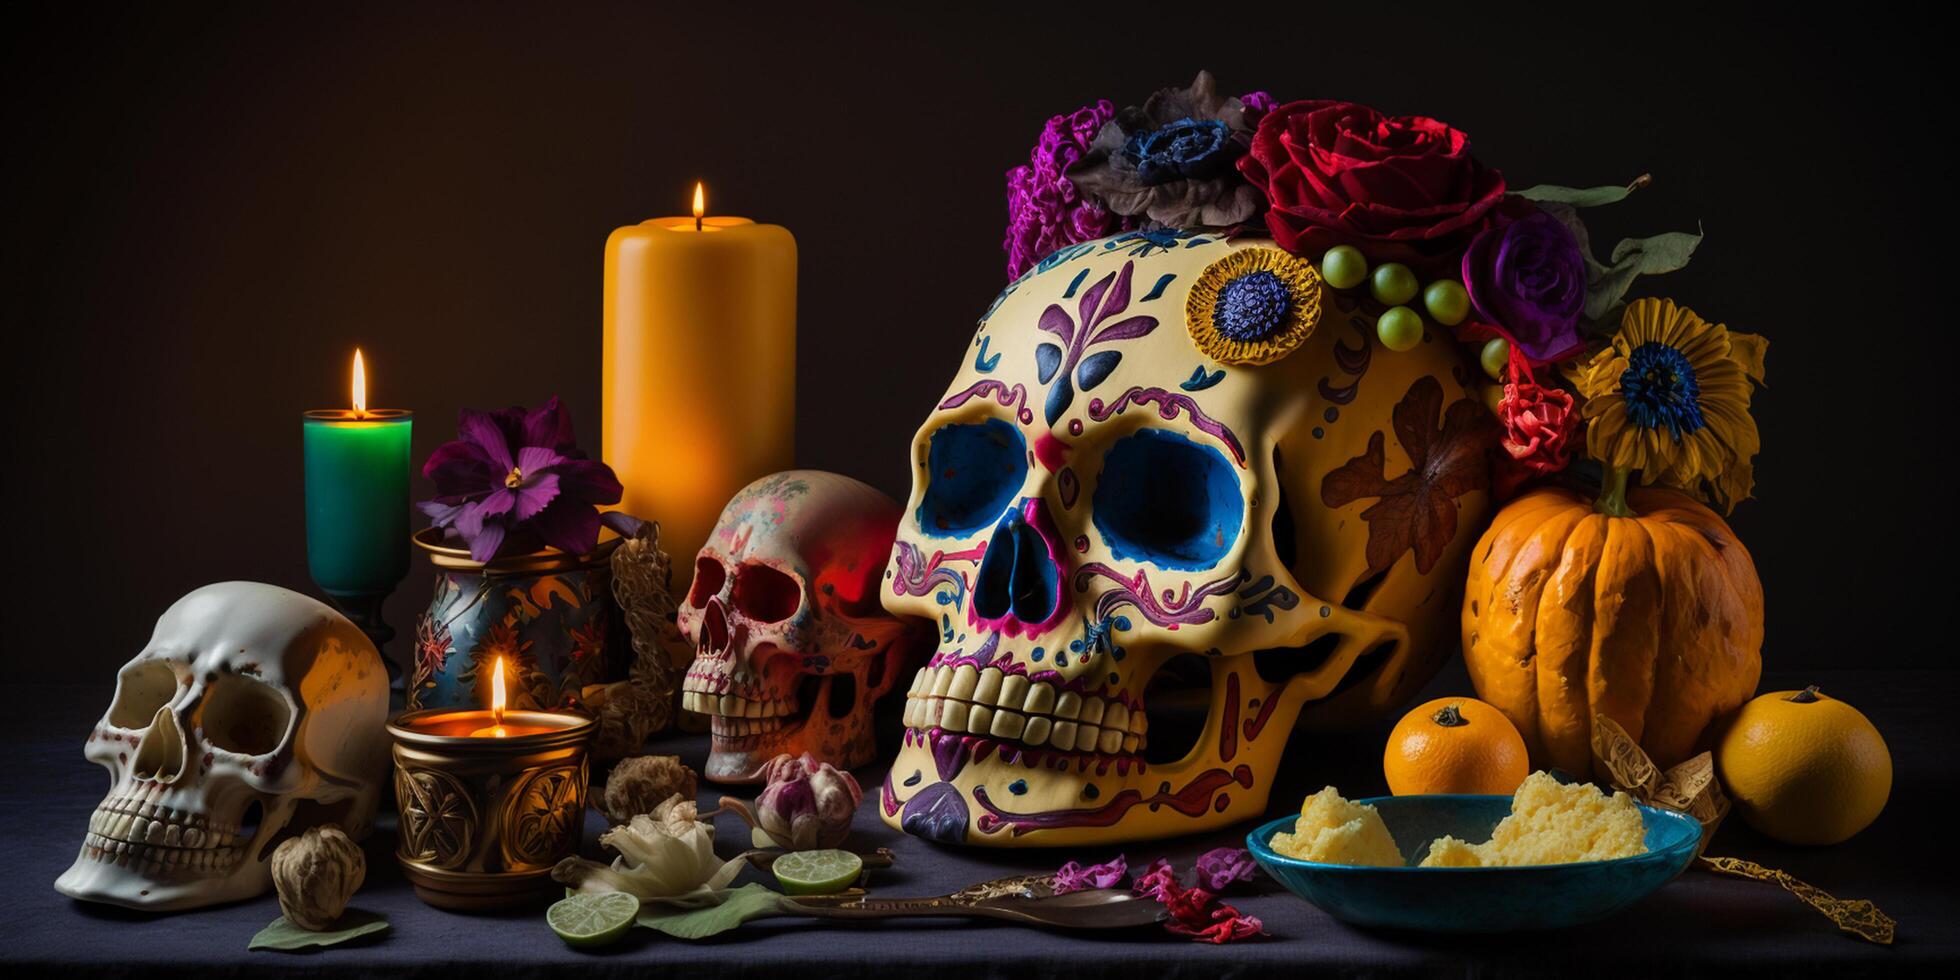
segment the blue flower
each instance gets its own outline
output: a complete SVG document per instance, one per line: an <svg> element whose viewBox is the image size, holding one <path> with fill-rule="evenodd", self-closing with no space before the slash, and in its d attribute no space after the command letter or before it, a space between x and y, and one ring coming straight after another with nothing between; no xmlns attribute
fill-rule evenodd
<svg viewBox="0 0 1960 980"><path fill-rule="evenodd" d="M1138 179L1146 185L1159 185L1173 180L1208 179L1228 169L1246 149L1245 143L1233 140L1230 127L1221 120L1184 117L1155 130L1133 133L1127 138L1122 153L1135 166Z"/></svg>
<svg viewBox="0 0 1960 980"><path fill-rule="evenodd" d="M1229 228L1254 218L1265 203L1262 192L1248 184L1234 163L1249 150L1252 134L1241 101L1220 94L1211 75L1201 72L1188 88L1159 90L1141 106L1126 107L1105 123L1082 156L1066 168L1065 175L1084 199L1148 230L1163 228Z"/></svg>
<svg viewBox="0 0 1960 980"><path fill-rule="evenodd" d="M1699 401L1700 389L1694 366L1679 349L1657 341L1648 341L1634 348L1627 357L1627 366L1620 378L1621 395L1625 398L1628 419L1634 424L1649 429L1666 428L1676 441L1703 428L1705 421Z"/></svg>

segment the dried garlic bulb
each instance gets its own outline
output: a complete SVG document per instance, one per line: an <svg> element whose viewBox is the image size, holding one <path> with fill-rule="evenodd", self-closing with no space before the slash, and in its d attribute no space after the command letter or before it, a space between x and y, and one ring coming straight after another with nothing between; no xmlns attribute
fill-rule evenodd
<svg viewBox="0 0 1960 980"><path fill-rule="evenodd" d="M364 880L365 858L361 848L339 827L326 825L309 828L301 835L282 842L273 853L270 868L279 903L286 918L295 925L311 931L323 931L338 919Z"/></svg>

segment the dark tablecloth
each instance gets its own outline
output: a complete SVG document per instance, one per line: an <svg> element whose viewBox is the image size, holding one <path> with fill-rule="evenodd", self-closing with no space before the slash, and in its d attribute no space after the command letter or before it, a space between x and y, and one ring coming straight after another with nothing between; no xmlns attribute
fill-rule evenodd
<svg viewBox="0 0 1960 980"><path fill-rule="evenodd" d="M387 916L394 930L378 941L299 954L245 951L248 940L279 913L273 897L175 915L148 915L70 901L51 886L76 855L89 814L106 789L103 771L81 758L82 740L107 701L109 683L13 690L6 725L13 784L0 800L7 887L0 895L0 961L57 968L64 977L158 973L195 974L208 980L267 972L507 977L644 975L848 976L852 975L1142 977L1421 975L1883 975L1946 972L1960 962L1960 895L1948 802L1960 778L1953 705L1960 696L1960 671L1836 673L1766 679L1764 690L1816 682L1865 711L1887 737L1897 765L1892 801L1875 825L1845 845L1818 849L1778 846L1731 819L1709 849L1786 870L1842 897L1871 898L1900 922L1897 945L1882 949L1847 937L1776 887L1693 871L1614 919L1562 932L1468 938L1381 934L1347 927L1263 880L1228 900L1265 920L1270 938L1221 947L1136 935L1119 938L1053 934L992 923L931 920L848 926L782 919L762 920L712 940L689 944L640 929L620 945L594 953L573 952L553 937L539 912L458 916L417 901L392 861L392 818L367 843L369 872L355 905ZM1068 858L1101 859L1104 853L949 849L905 837L879 823L868 793L855 844L894 848L899 864L873 877L880 896L937 894L1010 873L1051 869ZM1354 796L1381 792L1381 731L1342 736L1296 734L1270 810L1290 812L1304 794L1331 782ZM1242 829L1206 837L1127 847L1134 867L1164 855L1184 865L1208 848L1242 840ZM699 765L706 749L702 737L679 737L655 746ZM738 820L726 815L716 822L727 854L746 837ZM1431 684L1437 695L1469 690L1458 671ZM595 857L602 820L589 818L585 850ZM875 767L859 774L869 789L883 777ZM706 806L720 793L704 786Z"/></svg>

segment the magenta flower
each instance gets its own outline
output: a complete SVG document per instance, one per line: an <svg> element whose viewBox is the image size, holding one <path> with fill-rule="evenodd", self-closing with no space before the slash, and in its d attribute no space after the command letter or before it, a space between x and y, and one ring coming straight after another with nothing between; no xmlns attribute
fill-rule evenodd
<svg viewBox="0 0 1960 980"><path fill-rule="evenodd" d="M1007 171L1008 226L1003 246L1007 254L1008 280L1017 279L1043 257L1063 247L1103 237L1127 227L1120 217L1082 197L1063 172L1083 156L1101 128L1115 113L1111 101L1104 99L1048 120L1026 164Z"/></svg>
<svg viewBox="0 0 1960 980"><path fill-rule="evenodd" d="M490 562L508 542L528 550L540 542L572 554L584 554L596 547L601 524L597 507L619 502L623 490L609 465L587 458L576 448L570 416L555 396L544 405L529 412L517 407L495 412L463 410L458 425L459 438L438 447L425 464L423 474L435 484L435 497L418 505L436 527L449 531L468 544L473 561Z"/></svg>
<svg viewBox="0 0 1960 980"><path fill-rule="evenodd" d="M1120 854L1107 863L1085 866L1075 861L1066 862L1055 874L1052 892L1057 895L1091 889L1115 887L1121 883L1128 871L1126 858Z"/></svg>
<svg viewBox="0 0 1960 980"><path fill-rule="evenodd" d="M1195 868L1198 886L1214 893L1220 892L1233 883L1251 881L1257 866L1245 848L1221 847L1205 853L1196 859Z"/></svg>

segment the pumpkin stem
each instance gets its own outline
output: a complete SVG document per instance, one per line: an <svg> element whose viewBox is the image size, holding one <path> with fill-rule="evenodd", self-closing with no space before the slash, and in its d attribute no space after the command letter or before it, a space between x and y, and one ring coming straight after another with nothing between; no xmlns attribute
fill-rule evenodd
<svg viewBox="0 0 1960 980"><path fill-rule="evenodd" d="M1433 722L1442 727L1448 728L1466 725L1467 721L1461 716L1458 703L1452 703L1437 711L1432 717Z"/></svg>
<svg viewBox="0 0 1960 980"><path fill-rule="evenodd" d="M1813 703L1820 700L1820 692L1818 686L1813 684L1789 698L1787 700L1793 703Z"/></svg>
<svg viewBox="0 0 1960 980"><path fill-rule="evenodd" d="M1627 503L1626 498L1627 486L1631 470L1625 467L1612 467L1607 469L1600 493L1594 504L1595 511L1610 517L1632 517L1636 516Z"/></svg>

